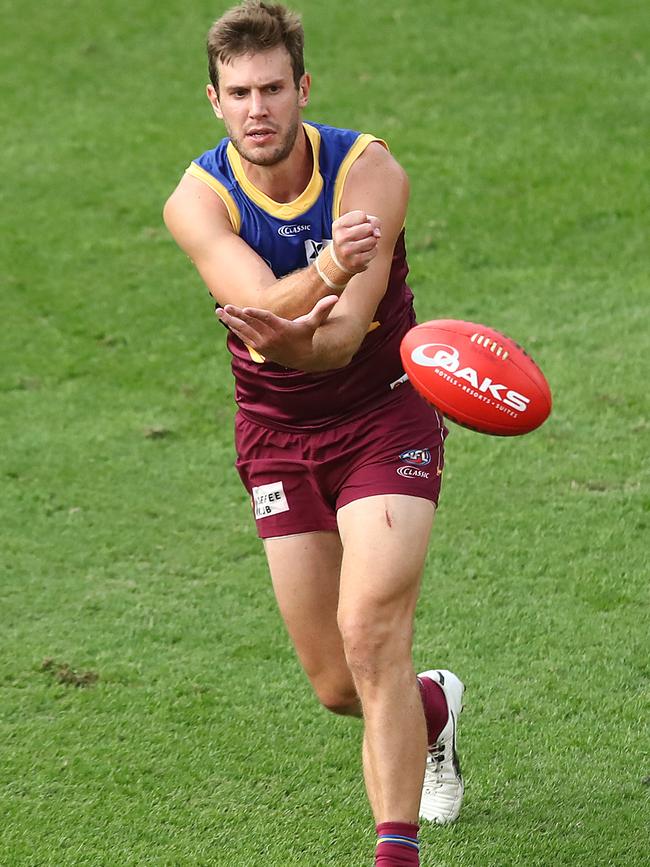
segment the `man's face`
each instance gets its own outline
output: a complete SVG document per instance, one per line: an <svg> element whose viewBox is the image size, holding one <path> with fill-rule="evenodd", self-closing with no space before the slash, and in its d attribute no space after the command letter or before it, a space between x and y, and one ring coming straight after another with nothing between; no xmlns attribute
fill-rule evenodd
<svg viewBox="0 0 650 867"><path fill-rule="evenodd" d="M228 64L219 63L219 94L209 84L206 92L216 115L223 120L229 137L242 158L258 166L272 166L282 161L291 153L300 125L300 110L307 104L310 84L310 76L304 75L297 90L295 86L290 56L282 45L268 51L236 57Z"/></svg>

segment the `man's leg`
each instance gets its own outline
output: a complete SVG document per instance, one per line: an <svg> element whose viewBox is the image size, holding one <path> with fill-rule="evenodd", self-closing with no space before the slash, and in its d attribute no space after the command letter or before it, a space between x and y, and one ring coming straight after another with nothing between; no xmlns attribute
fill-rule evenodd
<svg viewBox="0 0 650 867"><path fill-rule="evenodd" d="M360 716L361 708L355 684L346 659L338 621L340 578L343 551L339 534L329 532L318 532L266 539L265 548L281 613L302 664L322 704L335 713ZM403 555L398 545L399 568L423 546L415 558L420 566L410 570L416 577L412 594L399 592L397 581L386 593L384 568L390 574L392 570L389 562L383 561L381 570L370 564L369 595L374 605L393 594L410 598L406 610L409 679L416 685L410 658L410 637L413 613L433 510L431 506L423 510L426 517L417 519L406 509L392 503L392 499L409 501L421 502L415 498L381 497L386 510L378 512L383 520L413 523L415 544L407 537L408 554ZM387 786L392 793L391 775L410 782L410 774L405 769L401 751L402 737L393 739L398 758L391 754L388 768L381 747L373 750L373 737L366 735L364 742L364 774L368 793L376 817L415 812L416 817L423 769L418 770L414 796L409 785L410 806L404 810L390 805L395 799L390 797L386 809L379 804L380 793ZM392 840L392 834L418 834L414 823L381 823L378 818L379 840ZM374 546L377 510L373 508L370 523L372 544L381 561L383 548ZM385 858L379 854L377 864L400 864L403 859L390 854ZM419 690L416 688L415 722L422 714ZM351 568L354 545L350 543L346 564ZM357 518L349 522L344 517L343 523L350 525L356 536ZM394 848L396 844L383 842L377 851ZM407 855L413 852L408 843L398 846ZM400 720L389 719L388 727L401 725ZM397 698L401 709L404 694L400 688ZM426 726L422 724L422 744L426 743ZM365 533L368 525L364 517L360 523ZM408 742L417 743L417 732ZM415 749L417 766L420 750ZM422 746L422 765L426 749Z"/></svg>
<svg viewBox="0 0 650 867"><path fill-rule="evenodd" d="M398 495L382 495L354 501L339 510L338 521L343 545L338 618L347 663L362 704L365 723L364 744L364 764L369 798L377 823L417 823L427 750L426 727L420 694L411 658L413 620L434 512L434 504L422 498Z"/></svg>
<svg viewBox="0 0 650 867"><path fill-rule="evenodd" d="M361 710L355 686L346 661L337 621L342 547L338 532L314 532L266 539L264 543L278 606L301 663L321 703L332 712L348 715L361 716Z"/></svg>

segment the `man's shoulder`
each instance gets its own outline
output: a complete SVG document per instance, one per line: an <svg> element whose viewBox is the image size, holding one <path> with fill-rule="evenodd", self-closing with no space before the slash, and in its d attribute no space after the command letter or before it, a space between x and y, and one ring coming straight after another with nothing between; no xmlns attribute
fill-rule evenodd
<svg viewBox="0 0 650 867"><path fill-rule="evenodd" d="M352 166L359 162L366 152L377 149L388 155L388 147L385 141L373 134L357 130L314 123L310 121L305 123L309 131L310 126L318 140L320 166L325 177L329 177L333 179L340 193Z"/></svg>
<svg viewBox="0 0 650 867"><path fill-rule="evenodd" d="M350 134L355 136L361 134L358 130L350 128L336 126L311 120L304 120L304 123L319 130L324 135Z"/></svg>
<svg viewBox="0 0 650 867"><path fill-rule="evenodd" d="M365 195L371 190L375 190L383 198L390 200L396 205L401 202L405 209L409 194L409 179L405 170L392 154L378 143L371 143L359 156L351 166L346 178L344 195L349 194L354 196L358 193ZM354 207L354 199L347 201L342 201L343 212Z"/></svg>
<svg viewBox="0 0 650 867"><path fill-rule="evenodd" d="M317 131L319 137L322 143L326 146L342 147L348 149L363 133L355 129L334 126L312 121L303 121L307 126Z"/></svg>

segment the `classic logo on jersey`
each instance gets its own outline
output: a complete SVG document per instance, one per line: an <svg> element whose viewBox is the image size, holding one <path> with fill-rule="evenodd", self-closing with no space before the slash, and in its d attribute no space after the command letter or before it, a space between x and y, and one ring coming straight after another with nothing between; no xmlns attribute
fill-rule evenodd
<svg viewBox="0 0 650 867"><path fill-rule="evenodd" d="M309 265L313 263L324 247L331 243L331 240L325 239L322 241L315 241L311 239L305 240L305 247L307 263Z"/></svg>
<svg viewBox="0 0 650 867"><path fill-rule="evenodd" d="M256 519L260 519L289 510L289 505L284 490L282 481L272 483L252 488L252 500Z"/></svg>
<svg viewBox="0 0 650 867"><path fill-rule="evenodd" d="M431 452L427 449L411 449L403 452L399 455L399 459L405 463L417 466L425 466L431 462Z"/></svg>
<svg viewBox="0 0 650 867"><path fill-rule="evenodd" d="M278 235L285 237L289 237L294 236L300 234L305 231L309 231L311 228L311 224L302 224L298 225L284 225L278 228Z"/></svg>
<svg viewBox="0 0 650 867"><path fill-rule="evenodd" d="M531 398L509 389L507 385L496 382L488 377L483 377L472 367L461 367L459 350L449 345L436 343L427 343L416 347L411 353L411 358L414 363L421 366L435 368L438 375L459 386L465 391L482 400L492 404L502 404L518 412L523 412L527 409Z"/></svg>

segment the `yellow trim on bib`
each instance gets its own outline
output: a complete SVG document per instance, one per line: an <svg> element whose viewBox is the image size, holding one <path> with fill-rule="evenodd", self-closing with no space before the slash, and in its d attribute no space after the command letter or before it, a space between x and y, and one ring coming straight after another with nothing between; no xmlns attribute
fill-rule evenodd
<svg viewBox="0 0 650 867"><path fill-rule="evenodd" d="M353 144L343 160L340 166L335 183L333 201L333 221L340 217L340 210L345 181L352 165L365 150L370 143L377 142L381 144L388 150L386 142L369 134L360 134Z"/></svg>
<svg viewBox="0 0 650 867"><path fill-rule="evenodd" d="M310 180L306 188L297 199L287 203L276 202L256 187L248 178L245 173L240 156L231 141L227 147L227 156L235 176L243 191L252 201L272 216L287 221L296 219L311 208L319 197L323 187L323 180L319 170L320 132L314 127L307 124L302 124L311 146L313 157L313 168Z"/></svg>
<svg viewBox="0 0 650 867"><path fill-rule="evenodd" d="M226 206L231 223L235 232L239 234L241 226L241 216L237 205L233 197L224 185L196 163L192 162L185 171L187 173L201 181L211 188L219 196Z"/></svg>

